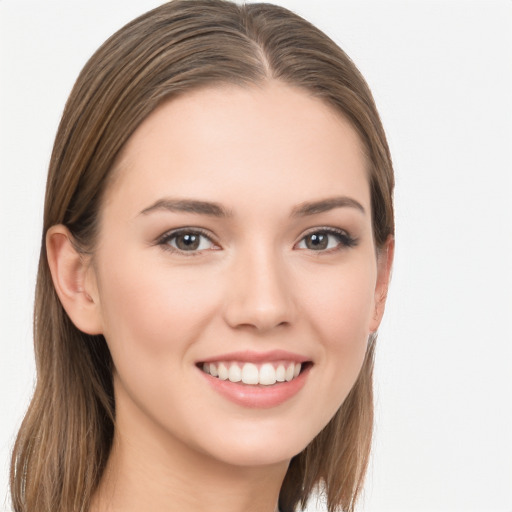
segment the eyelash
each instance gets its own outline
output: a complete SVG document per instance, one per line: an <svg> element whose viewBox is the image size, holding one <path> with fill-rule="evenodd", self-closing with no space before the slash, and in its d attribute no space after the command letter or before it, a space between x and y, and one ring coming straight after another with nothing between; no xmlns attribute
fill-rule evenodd
<svg viewBox="0 0 512 512"><path fill-rule="evenodd" d="M219 250L217 249L203 249L186 251L170 245L170 242L181 235L193 235L205 238L213 245L217 245L208 232L200 228L182 228L180 229L171 231L166 233L156 240L156 245L160 246L165 250L174 253L186 256L195 256L199 255L205 250ZM303 248L300 250L308 250L312 252L323 253L330 253L339 251L348 248L355 247L358 243L358 239L349 235L346 231L330 227L319 227L311 230L303 235L300 240L294 247L303 242L308 237L314 235L324 235L337 237L338 245L332 248L318 250Z"/></svg>
<svg viewBox="0 0 512 512"><path fill-rule="evenodd" d="M338 251L348 248L355 247L358 243L358 239L351 236L344 230L339 229L330 227L317 227L305 233L299 242L300 244L308 237L312 235L322 235L333 236L338 239L338 244L336 247L323 250L316 251L312 249L307 249L313 252L324 253L330 253Z"/></svg>
<svg viewBox="0 0 512 512"><path fill-rule="evenodd" d="M163 235L156 241L156 245L160 246L165 250L174 253L186 256L196 256L202 253L206 249L198 250L186 251L170 245L171 240L175 239L181 235L193 235L202 237L207 239L212 245L216 245L211 236L208 232L200 228L182 228L168 232Z"/></svg>

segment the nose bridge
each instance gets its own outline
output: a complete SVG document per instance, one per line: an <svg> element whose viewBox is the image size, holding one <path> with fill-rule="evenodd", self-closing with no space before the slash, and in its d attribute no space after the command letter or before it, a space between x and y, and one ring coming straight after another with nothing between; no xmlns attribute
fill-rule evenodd
<svg viewBox="0 0 512 512"><path fill-rule="evenodd" d="M229 285L230 291L225 307L226 317L227 322L233 327L250 326L260 331L266 331L278 326L288 324L293 321L294 307L292 284L282 257L272 244L259 243L248 246L239 252L234 259Z"/></svg>

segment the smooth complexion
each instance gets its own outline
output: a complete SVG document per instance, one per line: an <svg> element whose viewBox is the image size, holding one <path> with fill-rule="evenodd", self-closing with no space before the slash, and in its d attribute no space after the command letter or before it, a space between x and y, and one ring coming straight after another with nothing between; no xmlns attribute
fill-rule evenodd
<svg viewBox="0 0 512 512"><path fill-rule="evenodd" d="M367 164L359 137L347 121L328 106L304 92L273 81L259 88L222 87L199 90L164 103L137 129L118 158L103 202L99 235L91 261L75 253L65 226L55 226L48 234L48 253L57 291L70 317L82 331L104 334L115 364L116 432L112 455L93 507L94 511L273 511L289 460L306 446L336 412L354 384L363 361L369 334L377 329L382 316L392 257L392 241L378 252L373 242ZM298 377L271 385L230 382L204 372L212 365L243 369L247 362L269 373L297 362L303 363Z"/></svg>

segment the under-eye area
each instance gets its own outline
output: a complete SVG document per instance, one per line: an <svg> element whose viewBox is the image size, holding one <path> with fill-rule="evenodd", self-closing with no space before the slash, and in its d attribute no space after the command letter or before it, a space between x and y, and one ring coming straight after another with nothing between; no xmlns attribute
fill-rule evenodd
<svg viewBox="0 0 512 512"><path fill-rule="evenodd" d="M293 380L306 370L312 366L312 362L308 361L300 363L298 362L284 361L260 363L233 361L222 361L198 363L198 367L205 373L215 378L241 384L254 385L270 386L281 383L289 382Z"/></svg>

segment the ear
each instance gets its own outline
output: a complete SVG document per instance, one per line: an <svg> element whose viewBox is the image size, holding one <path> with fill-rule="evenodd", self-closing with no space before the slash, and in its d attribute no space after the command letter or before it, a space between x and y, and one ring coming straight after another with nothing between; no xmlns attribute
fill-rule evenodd
<svg viewBox="0 0 512 512"><path fill-rule="evenodd" d="M93 266L90 262L90 257L79 252L74 244L72 235L64 225L55 225L50 228L46 235L46 244L47 256L54 286L58 296L66 312L73 323L79 330L92 335L102 333L102 327L97 284Z"/></svg>
<svg viewBox="0 0 512 512"><path fill-rule="evenodd" d="M394 247L395 249L394 237L390 235L381 249L379 249L377 257L377 278L374 299L374 313L370 323L370 332L376 332L381 322L384 312L391 275L391 271L394 257Z"/></svg>

